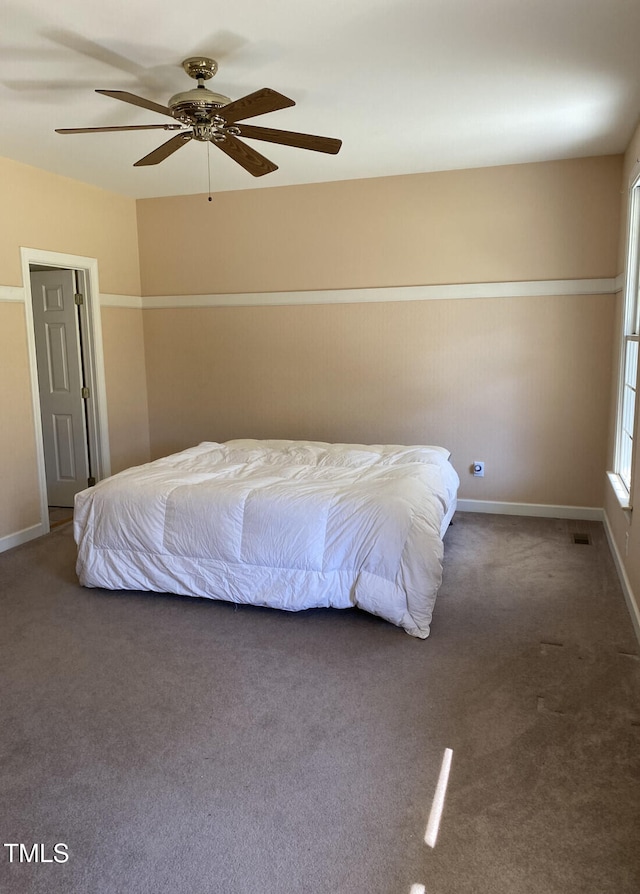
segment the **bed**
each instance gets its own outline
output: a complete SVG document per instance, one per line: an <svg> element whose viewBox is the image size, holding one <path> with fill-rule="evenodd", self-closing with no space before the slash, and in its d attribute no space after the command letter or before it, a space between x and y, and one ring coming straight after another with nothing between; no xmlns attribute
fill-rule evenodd
<svg viewBox="0 0 640 894"><path fill-rule="evenodd" d="M140 590L203 597L294 611L321 607L358 608L383 618L419 639L429 636L433 608L442 577L443 537L455 511L459 480L445 448L431 446L355 445L302 441L238 439L222 443L206 442L147 464L123 471L76 495L74 513L74 537L78 547L77 572L81 585L116 590Z"/></svg>

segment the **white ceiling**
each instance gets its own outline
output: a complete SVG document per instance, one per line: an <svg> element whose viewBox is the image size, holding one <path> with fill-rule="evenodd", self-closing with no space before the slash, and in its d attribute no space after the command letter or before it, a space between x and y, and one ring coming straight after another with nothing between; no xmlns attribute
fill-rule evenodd
<svg viewBox="0 0 640 894"><path fill-rule="evenodd" d="M624 152L640 111L640 0L274 0L163 0L11 0L0 0L0 101L3 119L0 155L134 197L203 193L208 190L208 154L213 191L350 179ZM297 106L254 119L248 123L341 138L344 146L336 156L251 141L252 145L280 166L278 171L257 180L215 147L193 141L156 167L133 168L134 162L171 136L159 131L62 136L54 128L166 123L164 117L96 93L94 88L126 90L165 105L172 94L195 86L181 68L182 59L199 53L217 59L220 71L206 86L235 99L266 86L293 98Z"/></svg>

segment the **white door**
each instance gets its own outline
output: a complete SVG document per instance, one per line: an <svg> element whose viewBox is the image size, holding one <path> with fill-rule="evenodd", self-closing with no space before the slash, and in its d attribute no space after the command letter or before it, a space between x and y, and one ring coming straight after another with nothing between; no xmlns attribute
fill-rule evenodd
<svg viewBox="0 0 640 894"><path fill-rule="evenodd" d="M88 486L89 466L86 420L83 393L83 369L74 270L31 271L31 284L39 387L48 501L51 506L73 506L74 495Z"/></svg>

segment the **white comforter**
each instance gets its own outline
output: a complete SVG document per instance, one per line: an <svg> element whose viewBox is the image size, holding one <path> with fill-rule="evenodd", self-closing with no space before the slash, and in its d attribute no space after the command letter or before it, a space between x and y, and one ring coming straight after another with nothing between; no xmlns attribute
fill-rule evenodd
<svg viewBox="0 0 640 894"><path fill-rule="evenodd" d="M83 586L166 592L293 610L317 607L359 607L401 627L414 636L426 638L442 573L442 537L455 508L458 478L443 447L332 445L318 442L236 440L221 444L207 442L159 460L120 473L75 496L74 534L78 548L77 573Z"/></svg>

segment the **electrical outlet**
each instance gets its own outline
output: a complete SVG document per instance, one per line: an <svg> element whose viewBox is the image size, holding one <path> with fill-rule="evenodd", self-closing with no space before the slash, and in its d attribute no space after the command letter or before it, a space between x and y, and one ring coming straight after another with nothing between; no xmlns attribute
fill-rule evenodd
<svg viewBox="0 0 640 894"><path fill-rule="evenodd" d="M472 466L472 472L475 477L484 477L485 464L484 461L475 461Z"/></svg>

